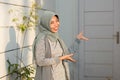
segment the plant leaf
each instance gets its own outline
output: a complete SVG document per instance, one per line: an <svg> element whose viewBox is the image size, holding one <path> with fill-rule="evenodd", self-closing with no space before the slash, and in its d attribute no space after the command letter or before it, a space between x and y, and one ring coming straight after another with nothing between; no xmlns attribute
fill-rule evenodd
<svg viewBox="0 0 120 80"><path fill-rule="evenodd" d="M15 22L19 20L18 18L14 18L13 17L12 22Z"/></svg>

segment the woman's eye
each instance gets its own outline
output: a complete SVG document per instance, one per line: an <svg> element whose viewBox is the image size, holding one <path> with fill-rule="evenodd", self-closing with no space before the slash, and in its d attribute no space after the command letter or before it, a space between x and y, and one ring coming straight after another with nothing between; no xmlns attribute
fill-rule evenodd
<svg viewBox="0 0 120 80"><path fill-rule="evenodd" d="M54 22L51 22L52 25Z"/></svg>

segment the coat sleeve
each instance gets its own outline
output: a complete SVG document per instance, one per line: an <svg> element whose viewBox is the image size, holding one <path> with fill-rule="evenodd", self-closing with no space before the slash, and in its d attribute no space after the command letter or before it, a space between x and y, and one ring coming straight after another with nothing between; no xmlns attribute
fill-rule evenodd
<svg viewBox="0 0 120 80"><path fill-rule="evenodd" d="M75 53L79 52L79 48L80 40L76 38L72 44L68 49L70 53Z"/></svg>
<svg viewBox="0 0 120 80"><path fill-rule="evenodd" d="M55 57L47 58L45 56L45 51L46 53L45 48L45 44L44 37L42 37L40 41L36 44L36 53L35 51L36 61L37 65L42 66L48 66L56 64L58 64L60 61L59 57Z"/></svg>

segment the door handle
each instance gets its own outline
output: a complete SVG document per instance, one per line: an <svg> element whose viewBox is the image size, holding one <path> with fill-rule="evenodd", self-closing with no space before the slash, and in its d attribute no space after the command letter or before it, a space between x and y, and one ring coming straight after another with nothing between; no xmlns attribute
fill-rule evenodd
<svg viewBox="0 0 120 80"><path fill-rule="evenodd" d="M119 36L120 36L118 31L116 34L116 43L119 44Z"/></svg>

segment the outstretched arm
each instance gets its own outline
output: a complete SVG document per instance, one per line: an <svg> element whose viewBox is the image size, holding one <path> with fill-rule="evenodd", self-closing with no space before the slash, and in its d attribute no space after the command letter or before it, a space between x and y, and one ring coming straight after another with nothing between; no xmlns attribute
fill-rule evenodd
<svg viewBox="0 0 120 80"><path fill-rule="evenodd" d="M83 32L80 32L76 37L74 41L70 47L68 49L70 53L75 53L79 51L79 48L80 40L84 40L87 41L89 39L83 35Z"/></svg>

